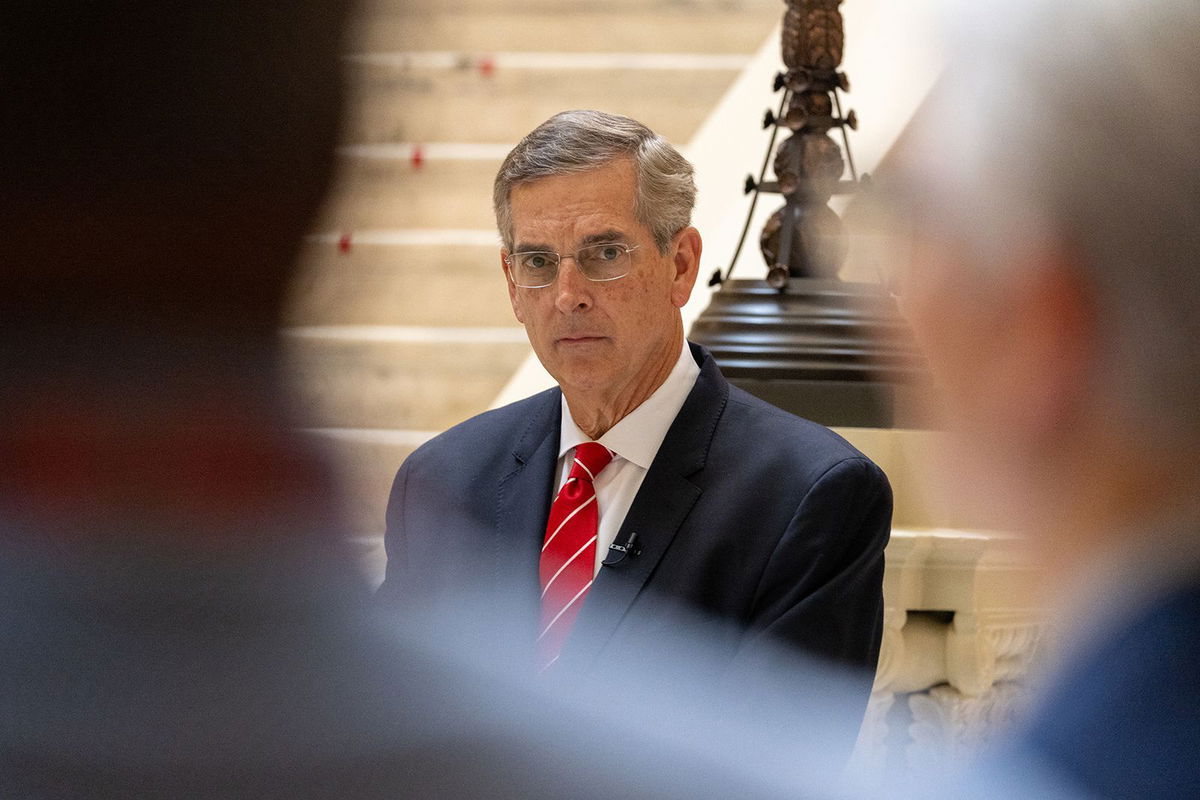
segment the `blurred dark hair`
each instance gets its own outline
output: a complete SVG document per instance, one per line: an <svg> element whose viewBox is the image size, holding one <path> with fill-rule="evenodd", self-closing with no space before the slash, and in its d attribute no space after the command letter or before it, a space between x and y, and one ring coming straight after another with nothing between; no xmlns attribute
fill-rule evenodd
<svg viewBox="0 0 1200 800"><path fill-rule="evenodd" d="M324 0L272 3L185 0L171 3L51 1L0 3L0 214L8 253L0 284L0 313L10 322L57 325L85 321L120 327L146 322L195 329L209 325L270 327L281 298L288 265L329 180L340 115L341 84L338 55L349 2Z"/></svg>

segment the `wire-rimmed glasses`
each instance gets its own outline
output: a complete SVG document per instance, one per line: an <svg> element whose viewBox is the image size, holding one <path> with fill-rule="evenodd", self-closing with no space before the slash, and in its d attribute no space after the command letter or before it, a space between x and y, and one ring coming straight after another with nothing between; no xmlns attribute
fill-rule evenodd
<svg viewBox="0 0 1200 800"><path fill-rule="evenodd" d="M588 280L596 282L612 281L624 277L629 273L632 260L630 255L639 245L630 246L620 242L611 242L588 245L579 249L573 254L562 255L549 251L527 251L508 254L505 259L510 279L516 287L530 289L543 288L552 284L556 279L561 262L566 258L573 258L579 270Z"/></svg>

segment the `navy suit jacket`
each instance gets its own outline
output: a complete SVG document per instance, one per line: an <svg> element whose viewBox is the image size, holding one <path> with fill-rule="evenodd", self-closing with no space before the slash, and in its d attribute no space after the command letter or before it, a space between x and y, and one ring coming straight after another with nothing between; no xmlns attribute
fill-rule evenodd
<svg viewBox="0 0 1200 800"><path fill-rule="evenodd" d="M941 769L935 778L912 786L900 796L925 800L976 798L980 800L1163 800L1200 797L1200 682L1196 678L1200 660L1200 575L1193 576L1154 598L1133 613L1093 632L1061 666L1040 694L1029 718L992 748L951 776ZM897 786L896 780L880 791Z"/></svg>
<svg viewBox="0 0 1200 800"><path fill-rule="evenodd" d="M559 662L586 668L617 668L638 649L702 635L709 653L729 664L781 642L862 670L864 688L876 665L882 626L883 551L889 536L892 501L888 481L876 465L829 429L786 413L729 384L704 348L690 345L701 373L661 446L616 538L636 531L642 553L616 566L603 566L587 596ZM538 560L557 475L561 392L556 388L470 419L433 439L409 456L395 479L387 514L387 574L380 595L411 607L471 596L483 601L455 619L474 617L483 611L517 620L517 637L533 642L539 594ZM696 613L722 624L699 629Z"/></svg>
<svg viewBox="0 0 1200 800"><path fill-rule="evenodd" d="M1087 648L1061 670L1059 679L1047 693L1029 725L1018 736L1008 756L1016 764L1036 762L1085 796L1103 798L1167 798L1200 796L1200 681L1197 677L1200 656L1200 575L1162 596Z"/></svg>

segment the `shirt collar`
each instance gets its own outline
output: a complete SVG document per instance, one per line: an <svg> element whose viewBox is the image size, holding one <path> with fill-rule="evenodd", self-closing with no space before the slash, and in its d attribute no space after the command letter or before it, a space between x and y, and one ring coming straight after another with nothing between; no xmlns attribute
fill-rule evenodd
<svg viewBox="0 0 1200 800"><path fill-rule="evenodd" d="M694 385L700 371L685 340L677 361L666 379L651 396L617 423L598 440L620 457L630 461L643 469L649 468L670 427ZM591 440L573 421L565 395L561 399L562 405L559 458L580 444Z"/></svg>

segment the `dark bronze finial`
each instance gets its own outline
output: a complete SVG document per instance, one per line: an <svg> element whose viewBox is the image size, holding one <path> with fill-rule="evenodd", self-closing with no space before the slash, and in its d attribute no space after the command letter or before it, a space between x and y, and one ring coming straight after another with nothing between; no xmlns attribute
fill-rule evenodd
<svg viewBox="0 0 1200 800"><path fill-rule="evenodd" d="M829 425L883 427L920 425L918 399L927 383L926 369L893 299L880 284L843 281L838 276L850 248L845 225L828 203L834 195L854 193L867 185L867 175L857 175L846 129L858 129L854 111L843 112L838 93L849 91L849 81L841 68L844 40L841 0L787 0L783 29L782 55L786 70L773 76L774 91L783 92L777 110L768 111L762 121L772 132L759 175L747 177L743 189L753 199L729 270L715 272L709 284L722 286L691 328L689 338L708 347L725 374L733 383L782 408ZM768 269L766 279L729 279L750 228L757 200L762 193L783 195L784 203L767 221L759 241ZM775 180L766 177L773 164ZM776 148L776 137L786 137Z"/></svg>
<svg viewBox="0 0 1200 800"><path fill-rule="evenodd" d="M768 267L767 283L780 290L786 289L788 278L836 278L847 252L846 233L839 216L826 205L834 193L854 190L854 180L843 186L841 179L846 166L841 147L828 135L831 128L857 127L857 117L839 118L835 93L848 82L838 70L842 61L844 37L840 0L789 0L783 23L782 56L787 69L781 82L787 90L786 111L778 123L793 133L778 149L773 163L777 181L773 188L785 197L785 204L772 215L761 233L760 247Z"/></svg>
<svg viewBox="0 0 1200 800"><path fill-rule="evenodd" d="M791 278L836 279L847 254L847 234L840 218L827 206L832 195L854 193L860 186L846 129L857 130L857 115L852 110L843 115L838 93L849 91L849 79L840 69L845 38L839 0L785 0L788 6L783 19L782 58L787 69L773 76L773 90L784 92L778 111L766 110L762 126L773 131L760 175L746 179L745 192L753 195L748 219L727 272L716 271L708 284L718 285L729 279L747 235L759 194L782 194L786 203L772 215L760 235L760 247L768 268L767 281L773 287L785 291ZM782 130L789 136L776 150L776 138ZM776 180L765 180L767 167L773 164ZM842 145L833 139L833 130L840 129ZM850 179L842 178L849 165Z"/></svg>

